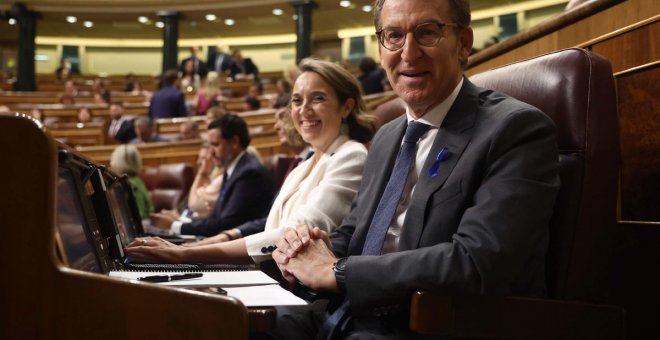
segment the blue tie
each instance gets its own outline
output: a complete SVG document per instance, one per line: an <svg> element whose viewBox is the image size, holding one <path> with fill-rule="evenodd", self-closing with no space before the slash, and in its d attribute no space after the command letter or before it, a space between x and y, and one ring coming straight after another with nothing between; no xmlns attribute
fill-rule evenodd
<svg viewBox="0 0 660 340"><path fill-rule="evenodd" d="M361 255L380 255L387 232L397 209L417 150L417 144L420 138L429 130L430 126L412 120L408 125L402 144L389 180L383 193L369 228ZM343 331L350 320L348 299L345 299L339 308L332 313L321 327L316 339L331 339Z"/></svg>
<svg viewBox="0 0 660 340"><path fill-rule="evenodd" d="M222 202L222 201L224 198L226 185L228 180L228 177L226 169L225 170L223 174L223 178L221 186L219 198L218 203Z"/></svg>

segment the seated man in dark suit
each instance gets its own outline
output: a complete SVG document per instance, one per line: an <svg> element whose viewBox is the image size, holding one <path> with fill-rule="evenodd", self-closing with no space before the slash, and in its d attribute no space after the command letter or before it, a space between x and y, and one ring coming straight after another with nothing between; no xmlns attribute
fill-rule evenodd
<svg viewBox="0 0 660 340"><path fill-rule="evenodd" d="M232 54L232 63L230 69L230 75L232 79L254 79L258 80L258 74L259 72L257 67L250 58L243 58L240 50L235 50Z"/></svg>
<svg viewBox="0 0 660 340"><path fill-rule="evenodd" d="M118 142L123 144L127 143L136 137L133 121L134 121L132 117L123 116L123 105L119 102L115 102L110 105L109 111L111 119L110 125L108 131L108 137Z"/></svg>
<svg viewBox="0 0 660 340"><path fill-rule="evenodd" d="M142 116L137 118L133 121L134 129L136 137L129 141L129 144L156 143L159 142L168 142L168 139L158 134L155 130L153 121L147 117Z"/></svg>
<svg viewBox="0 0 660 340"><path fill-rule="evenodd" d="M176 234L184 234L206 236L213 236L225 230L234 228L246 222L267 216L275 193L274 185L267 169L255 158L245 152L250 140L246 123L238 116L227 114L213 121L208 128L208 141L218 165L225 168L224 178L219 197L211 214L206 218L187 223L176 222L169 217L161 215L152 215L152 225L169 230Z"/></svg>
<svg viewBox="0 0 660 340"><path fill-rule="evenodd" d="M359 64L359 68L362 73L358 77L363 89L365 95L383 92L384 90L382 83L382 81L386 76L384 71L378 67L374 59L370 57L365 57L360 60Z"/></svg>
<svg viewBox="0 0 660 340"><path fill-rule="evenodd" d="M273 255L286 279L312 289L336 294L328 305L328 315L290 314L280 316L274 336L283 339L329 339L333 338L408 339L424 338L408 331L409 307L412 292L419 289L450 295L545 295L544 267L550 219L559 185L556 129L551 119L538 109L502 94L473 85L462 73L473 43L468 0L377 0L374 9L381 63L395 91L406 105L406 114L382 126L372 142L364 170L363 181L351 212L330 236L311 225L288 229Z"/></svg>
<svg viewBox="0 0 660 340"><path fill-rule="evenodd" d="M179 89L180 82L177 70L172 69L164 72L162 76L162 88L156 92L151 99L149 109L149 117L152 119L163 118L186 117L187 113L185 105L185 99L183 94Z"/></svg>

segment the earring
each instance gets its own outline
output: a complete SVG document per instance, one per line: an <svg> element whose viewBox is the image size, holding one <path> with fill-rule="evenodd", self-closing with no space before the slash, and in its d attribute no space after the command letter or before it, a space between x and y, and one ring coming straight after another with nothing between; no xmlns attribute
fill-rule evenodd
<svg viewBox="0 0 660 340"><path fill-rule="evenodd" d="M342 117L341 121L340 132L341 135L345 135L348 136L349 134L349 128L348 121L346 117Z"/></svg>

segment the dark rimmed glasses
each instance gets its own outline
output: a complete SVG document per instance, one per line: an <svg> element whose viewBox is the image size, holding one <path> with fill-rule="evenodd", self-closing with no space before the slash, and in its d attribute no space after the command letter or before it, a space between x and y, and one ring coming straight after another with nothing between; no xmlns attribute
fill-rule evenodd
<svg viewBox="0 0 660 340"><path fill-rule="evenodd" d="M455 23L444 23L437 21L422 23L414 28L413 32L413 36L417 43L423 46L430 47L435 46L444 36L444 28L448 26L451 27L460 27ZM401 49L405 43L407 35L407 32L398 28L386 28L378 31L376 33L380 43L383 47L391 51L395 51Z"/></svg>

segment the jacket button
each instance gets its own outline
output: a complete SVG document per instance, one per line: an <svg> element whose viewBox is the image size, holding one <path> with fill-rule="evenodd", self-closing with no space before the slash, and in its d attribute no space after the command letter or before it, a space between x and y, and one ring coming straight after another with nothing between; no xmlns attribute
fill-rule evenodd
<svg viewBox="0 0 660 340"><path fill-rule="evenodd" d="M261 250L262 253L264 254L268 253L268 249L266 247L262 247Z"/></svg>

